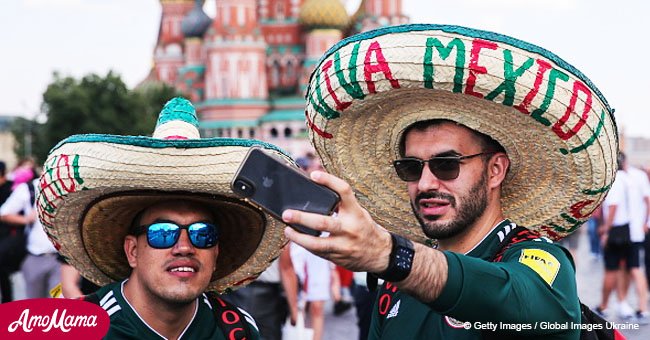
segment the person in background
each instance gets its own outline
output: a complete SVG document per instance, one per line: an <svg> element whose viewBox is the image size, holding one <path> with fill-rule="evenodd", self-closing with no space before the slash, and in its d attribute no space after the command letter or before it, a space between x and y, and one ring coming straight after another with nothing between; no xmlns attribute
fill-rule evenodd
<svg viewBox="0 0 650 340"><path fill-rule="evenodd" d="M60 264L57 260L58 252L47 236L40 221L37 217L37 212L35 208L35 201L38 184L38 178L17 185L0 209L0 217L3 222L14 225L24 225L27 233L27 254L21 266L21 272L25 280L26 298L41 298L50 297L50 290L56 287L60 280ZM26 177L34 178L35 169L22 166L18 174L25 174Z"/></svg>
<svg viewBox="0 0 650 340"><path fill-rule="evenodd" d="M290 246L288 243L283 249L281 255L254 281L242 288L222 296L224 299L249 311L256 321L262 340L282 340L282 328L288 315L291 324L295 325L297 320L298 308L297 296L298 292L298 281L291 259Z"/></svg>
<svg viewBox="0 0 650 340"><path fill-rule="evenodd" d="M648 287L650 291L650 230L646 230L645 238L644 243L644 255L646 282L649 282ZM645 171L647 180L650 180L650 167L648 167L643 171Z"/></svg>
<svg viewBox="0 0 650 340"><path fill-rule="evenodd" d="M291 243L289 243L291 258L294 268L299 280L301 290L299 299L306 303L305 309L307 320L313 329L313 340L319 340L322 338L325 325L325 303L330 300L333 300L335 304L341 300L340 282L338 274L333 263L317 256L309 252L299 245ZM322 171L322 166L319 159L315 158L311 152L304 157L297 158L297 162L305 173L309 174L314 171Z"/></svg>
<svg viewBox="0 0 650 340"><path fill-rule="evenodd" d="M635 315L626 300L627 289L624 277L627 270L640 288L647 289L643 283L635 280L642 275L639 268L639 256L635 246L631 240L630 217L630 210L629 175L624 171L625 155L619 152L618 157L619 170L609 192L602 205L603 217L603 223L599 227L604 253L605 274L603 280L601 303L595 310L598 314L606 315L610 295L615 289L618 304L617 309L618 316L623 320L631 320ZM646 296L644 292L643 300L639 299L639 311L638 320L645 323L644 317L646 310Z"/></svg>
<svg viewBox="0 0 650 340"><path fill-rule="evenodd" d="M598 232L598 228L602 223L602 207L599 206L589 218L586 222L590 248L590 252L592 260L597 261L602 258L603 252L599 234Z"/></svg>
<svg viewBox="0 0 650 340"><path fill-rule="evenodd" d="M367 340L368 338L369 329L373 310L374 300L376 293L375 291L370 291L367 285L367 273L359 272L353 272L353 276L354 282L352 286L352 291L357 318L357 325L359 329L359 340Z"/></svg>
<svg viewBox="0 0 650 340"><path fill-rule="evenodd" d="M10 279L11 271L9 268L0 267L0 294L2 298L0 301L2 303L13 301L13 294L12 283ZM6 172L6 163L0 160L0 207L10 195L12 191L12 181L7 179ZM11 225L0 221L0 246L10 246L7 244L3 244L3 239L8 241L7 237L11 234L19 231Z"/></svg>
<svg viewBox="0 0 650 340"><path fill-rule="evenodd" d="M343 314L352 307L353 296L352 295L352 285L354 284L353 277L353 272L343 267L337 265L335 268L337 272L341 288L341 296L340 300L334 303L334 315L339 316Z"/></svg>
<svg viewBox="0 0 650 340"><path fill-rule="evenodd" d="M61 297L68 298L78 298L85 295L88 295L98 290L100 287L87 279L81 276L78 270L72 266L68 264L62 256L58 256L57 260L61 263ZM58 295L53 297L59 297Z"/></svg>
<svg viewBox="0 0 650 340"><path fill-rule="evenodd" d="M13 183L12 190L15 190L20 184L28 182L38 177L36 170L36 163L32 158L28 157L20 160L16 166L9 175Z"/></svg>
<svg viewBox="0 0 650 340"><path fill-rule="evenodd" d="M340 300L340 285L337 272L333 263L316 256L297 244L291 243L289 244L292 263L293 263L300 283L299 304L304 303L305 319L314 331L313 336L313 340L320 340L323 335L325 324L325 302L332 300L335 302Z"/></svg>
<svg viewBox="0 0 650 340"><path fill-rule="evenodd" d="M638 307L633 316L636 322L640 324L646 324L650 323L650 318L647 309L648 283L640 265L640 259L646 234L649 228L650 200L650 183L644 171L630 165L625 154L621 152L619 161L621 162L627 178L626 196L629 212L629 224L631 245L630 254L627 260L632 263L624 273L618 286L621 290L621 295L626 296L631 282L634 282L638 298ZM631 314L626 311L620 314L624 316ZM624 308L629 306L625 303Z"/></svg>

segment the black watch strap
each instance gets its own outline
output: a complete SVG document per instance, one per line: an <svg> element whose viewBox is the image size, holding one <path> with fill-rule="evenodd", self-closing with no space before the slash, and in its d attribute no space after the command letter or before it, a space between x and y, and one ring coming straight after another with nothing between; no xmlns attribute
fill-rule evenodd
<svg viewBox="0 0 650 340"><path fill-rule="evenodd" d="M392 240L392 249L390 254L388 268L382 273L375 274L380 278L386 281L393 282L398 282L407 278L411 271L414 257L414 247L412 242L408 239L390 232Z"/></svg>

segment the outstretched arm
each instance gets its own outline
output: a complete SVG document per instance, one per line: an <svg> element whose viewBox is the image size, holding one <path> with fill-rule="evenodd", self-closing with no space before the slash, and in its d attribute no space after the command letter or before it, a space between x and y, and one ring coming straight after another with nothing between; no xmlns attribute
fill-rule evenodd
<svg viewBox="0 0 650 340"><path fill-rule="evenodd" d="M504 258L507 263L494 263L452 252L442 252L416 243L412 269L408 277L402 281L395 283L398 288L441 313L463 320L485 320L484 310L491 310L490 320L529 324L537 320L572 321L579 322L579 308L572 265L561 249L550 243L540 242L529 242L509 250ZM289 227L284 230L287 237L319 256L330 260L353 271L367 271L373 273L380 273L387 269L392 246L390 233L373 221L368 212L359 205L349 185L337 177L323 173L313 173L312 179L335 190L342 198L336 217L308 213L292 210L284 211L283 220L289 223L298 223L319 230L329 232L329 237L314 237L299 233ZM544 267L525 259L538 257L556 265L549 268ZM498 308L508 304L517 308ZM530 296L535 296L535 303L530 303Z"/></svg>

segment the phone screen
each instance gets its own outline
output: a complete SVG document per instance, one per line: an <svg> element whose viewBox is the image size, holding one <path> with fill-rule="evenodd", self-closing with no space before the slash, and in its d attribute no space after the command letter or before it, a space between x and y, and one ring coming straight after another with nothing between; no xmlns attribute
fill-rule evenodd
<svg viewBox="0 0 650 340"><path fill-rule="evenodd" d="M279 219L284 210L291 209L326 215L330 215L335 208L339 201L339 195L330 189L312 181L298 169L286 163L282 160L265 152L261 149L255 147L250 149L234 178L231 185L234 192L240 196L248 199ZM317 235L321 232L299 225L292 225L296 230L313 235Z"/></svg>

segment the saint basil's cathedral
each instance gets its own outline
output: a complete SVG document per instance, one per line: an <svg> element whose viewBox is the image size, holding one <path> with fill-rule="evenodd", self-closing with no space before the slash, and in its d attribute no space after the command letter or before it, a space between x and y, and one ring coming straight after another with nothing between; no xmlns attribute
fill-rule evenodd
<svg viewBox="0 0 650 340"><path fill-rule="evenodd" d="M216 14L212 19L203 10L204 0L160 0L162 11L159 31L153 59L154 63L151 73L140 85L163 82L176 88L194 102L199 116L199 127L203 137L255 138L278 145L295 156L302 155L310 149L304 118L304 93L309 76L319 58L332 46L346 36L380 27L407 23L408 19L402 12L402 0L362 0L355 14L350 17L340 0L215 0Z"/></svg>

